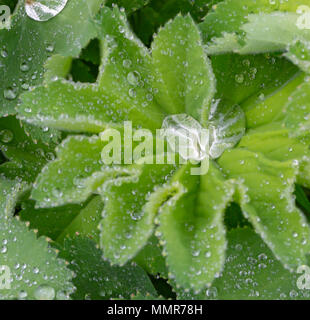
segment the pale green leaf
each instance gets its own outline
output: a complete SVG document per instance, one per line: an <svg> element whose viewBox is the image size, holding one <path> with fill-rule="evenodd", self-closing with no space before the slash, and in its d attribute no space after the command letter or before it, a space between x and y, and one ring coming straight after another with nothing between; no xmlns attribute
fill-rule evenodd
<svg viewBox="0 0 310 320"><path fill-rule="evenodd" d="M53 53L57 53L70 56L77 56L82 47L86 45L90 39L96 36L96 29L91 19L98 10L103 1L99 0L70 0L63 11L58 15L52 19L46 22L42 22L34 21L26 15L24 7L24 0L20 0L12 17L10 29L4 29L0 30L0 46L1 50L0 65L2 68L0 79L1 94L0 99L2 107L0 113L2 115L14 114L17 103L17 98L25 89L43 82L43 66L47 58ZM78 24L76 19L78 16Z"/></svg>
<svg viewBox="0 0 310 320"><path fill-rule="evenodd" d="M83 203L93 193L108 180L115 180L119 181L133 178L139 174L139 171L134 168L125 169L125 167L117 168L105 166L101 156L102 149L105 145L98 136L89 137L83 136L72 136L63 141L57 148L57 159L47 164L38 177L32 191L32 198L37 201L37 206L42 208L59 206L70 203ZM57 179L53 178L57 175Z"/></svg>
<svg viewBox="0 0 310 320"><path fill-rule="evenodd" d="M301 274L291 273L283 267L270 250L262 241L258 235L249 228L242 229L238 228L227 233L228 243L227 257L222 275L214 281L213 285L200 295L189 294L181 291L178 296L179 299L200 299L223 300L288 300L309 299L309 291L298 289L297 284L298 278L304 276Z"/></svg>
<svg viewBox="0 0 310 320"><path fill-rule="evenodd" d="M174 114L179 113L186 113L190 115L205 124L207 119L211 100L213 97L215 89L215 80L210 63L204 52L199 31L195 24L190 16L183 17L178 15L174 20L167 23L159 32L152 45L152 54L155 78L154 85L158 90L158 100L168 113Z"/></svg>
<svg viewBox="0 0 310 320"><path fill-rule="evenodd" d="M241 148L227 151L223 155L218 161L223 170L230 178L235 179L240 182L239 193L237 199L245 215L253 225L256 231L268 245L275 255L283 264L286 268L293 269L298 266L306 263L306 256L310 251L310 229L305 217L301 211L296 207L293 195L294 189L294 185L298 171L298 167L294 161L281 162L268 159L261 154L253 152Z"/></svg>
<svg viewBox="0 0 310 320"><path fill-rule="evenodd" d="M163 185L171 176L175 169L175 165L143 165L141 168L141 173L139 177L136 181L130 181L121 185L111 182L105 190L101 193L105 203L103 218L101 225L101 247L103 248L104 254L112 263L123 264L136 255L146 244L154 230L154 221L156 216L163 205L178 191L176 188L168 186L155 189L156 185Z"/></svg>
<svg viewBox="0 0 310 320"><path fill-rule="evenodd" d="M199 291L205 288L209 284L211 284L215 276L221 272L224 263L226 246L225 233L225 229L223 221L223 217L226 206L232 199L234 191L233 183L229 181L225 181L219 170L212 164L207 175L197 176L190 175L190 166L184 166L177 172L170 183L179 185L179 193L174 201L163 206L160 214L158 220L159 225L157 229L157 233L164 248L164 253L169 271L169 277L175 281L178 285L185 289L192 289Z"/></svg>
<svg viewBox="0 0 310 320"><path fill-rule="evenodd" d="M292 130L292 135L296 136L301 135L308 135L310 127L310 105L309 101L310 93L310 84L306 81L295 90L290 96L286 105L284 109L285 123L286 127Z"/></svg>
<svg viewBox="0 0 310 320"><path fill-rule="evenodd" d="M298 161L299 165L297 180L297 182L306 187L310 187L310 156L309 143L304 142L300 139L295 138L291 136L291 132L287 129L282 127L282 123L276 122L271 122L270 124L251 130L247 133L239 143L239 147L244 147L254 152L261 152L268 158L272 160L282 161L293 160Z"/></svg>

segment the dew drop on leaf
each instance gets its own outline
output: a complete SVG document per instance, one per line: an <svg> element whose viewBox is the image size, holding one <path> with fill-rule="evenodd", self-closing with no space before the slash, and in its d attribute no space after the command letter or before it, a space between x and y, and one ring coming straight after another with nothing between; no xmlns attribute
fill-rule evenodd
<svg viewBox="0 0 310 320"><path fill-rule="evenodd" d="M123 60L123 66L126 68L130 68L132 64L131 60L127 59Z"/></svg>
<svg viewBox="0 0 310 320"><path fill-rule="evenodd" d="M34 295L37 300L53 300L55 297L55 289L49 286L45 285L41 285L35 290Z"/></svg>
<svg viewBox="0 0 310 320"><path fill-rule="evenodd" d="M8 54L6 50L1 50L1 54L0 52L2 58L4 58L8 57Z"/></svg>
<svg viewBox="0 0 310 320"><path fill-rule="evenodd" d="M204 137L202 134L203 132L203 128L197 120L186 114L178 114L174 115L170 115L165 118L162 125L163 132L162 133L167 139L169 145L173 152L177 152L181 155L183 159L187 160L191 159L200 161L207 157L208 151L208 137ZM176 144L176 140L178 137L178 147Z"/></svg>
<svg viewBox="0 0 310 320"><path fill-rule="evenodd" d="M26 0L25 7L27 15L32 19L36 21L47 21L56 16L63 10L66 5L68 0L39 0L41 1L33 0Z"/></svg>
<svg viewBox="0 0 310 320"><path fill-rule="evenodd" d="M135 89L131 88L130 90L129 88L129 96L133 98L137 97L136 96L136 92Z"/></svg>
<svg viewBox="0 0 310 320"><path fill-rule="evenodd" d="M244 75L243 74L239 74L235 76L235 79L237 83L242 84L244 80Z"/></svg>
<svg viewBox="0 0 310 320"><path fill-rule="evenodd" d="M8 100L14 100L16 97L17 96L14 90L15 89L9 88L8 88L4 90L4 98L6 98Z"/></svg>
<svg viewBox="0 0 310 320"><path fill-rule="evenodd" d="M24 62L24 64L23 62L20 66L20 70L24 72L28 71L29 69L29 65L28 64Z"/></svg>
<svg viewBox="0 0 310 320"><path fill-rule="evenodd" d="M129 72L127 76L127 80L129 83L130 84L134 86L138 86L141 79L141 77L139 73L140 72L135 71L133 72Z"/></svg>
<svg viewBox="0 0 310 320"><path fill-rule="evenodd" d="M8 143L12 141L14 137L14 134L9 130L5 129L1 131L0 132L0 140L4 143Z"/></svg>
<svg viewBox="0 0 310 320"><path fill-rule="evenodd" d="M27 298L28 295L26 291L22 290L18 293L18 296L19 300L23 300Z"/></svg>

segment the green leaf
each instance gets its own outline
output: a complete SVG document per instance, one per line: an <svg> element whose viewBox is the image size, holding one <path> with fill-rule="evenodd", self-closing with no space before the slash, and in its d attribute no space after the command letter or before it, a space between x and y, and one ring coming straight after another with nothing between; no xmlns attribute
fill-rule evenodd
<svg viewBox="0 0 310 320"><path fill-rule="evenodd" d="M307 216L308 218L310 214L310 203L308 198L303 189L300 185L296 185L295 192L296 197L296 201L301 208L306 212Z"/></svg>
<svg viewBox="0 0 310 320"><path fill-rule="evenodd" d="M30 182L33 182L44 165L50 160L54 159L54 149L59 136L57 132L51 131L43 132L42 129L36 127L32 128L28 126L25 128L23 124L18 121L15 117L10 116L5 118L0 118L0 147L6 158L12 162L3 163L0 167L0 172L4 174L7 178L14 179L19 179ZM35 141L34 138L38 138Z"/></svg>
<svg viewBox="0 0 310 320"><path fill-rule="evenodd" d="M57 80L53 82L50 82L47 86L37 87L34 91L27 93L22 96L23 103L17 108L19 113L19 118L31 124L40 125L44 122L47 126L62 130L70 131L98 133L102 131L113 122L119 122L125 119L128 112L127 110L118 112L113 105L113 99L108 97L95 85L76 83L65 80Z"/></svg>
<svg viewBox="0 0 310 320"><path fill-rule="evenodd" d="M256 128L260 126L265 125L275 120L278 120L284 117L283 116L285 111L285 106L290 97L295 90L304 82L305 74L301 73L298 73L294 76L293 74L291 79L286 79L288 80L285 84L280 84L276 91L274 87L264 92L260 92L245 101L241 105L246 115L247 123L247 128Z"/></svg>
<svg viewBox="0 0 310 320"><path fill-rule="evenodd" d="M165 25L169 20L174 18L179 13L185 15L189 12L195 21L201 21L213 4L220 0L194 0L196 1L188 0L151 0L149 4L132 14L130 20L135 32L144 43L149 46L150 43L154 34L158 31L159 27Z"/></svg>
<svg viewBox="0 0 310 320"><path fill-rule="evenodd" d="M135 11L146 5L151 1L149 0L108 0L106 4L108 6L117 5L121 8L124 8L126 11L128 15L133 13Z"/></svg>
<svg viewBox="0 0 310 320"><path fill-rule="evenodd" d="M11 180L0 178L0 220L2 220L7 219L13 215L15 208L17 202L20 196L29 190L29 186L25 183L21 183Z"/></svg>
<svg viewBox="0 0 310 320"><path fill-rule="evenodd" d="M96 36L96 29L90 18L97 12L102 1L100 0L70 0L63 11L58 15L52 19L46 22L38 22L31 19L26 15L24 7L24 0L20 0L16 10L12 17L11 26L9 30L5 29L0 30L0 43L1 53L0 64L2 68L0 80L1 95L0 100L2 107L0 113L1 116L15 113L14 109L17 104L17 97L26 89L42 82L43 66L51 52L65 55L76 56L84 45L85 46L90 39ZM78 23L76 23L76 17L78 17Z"/></svg>
<svg viewBox="0 0 310 320"><path fill-rule="evenodd" d="M50 238L55 241L60 235L74 220L78 215L83 207L80 205L68 205L61 207L46 209L35 209L35 202L30 200L21 203L21 210L19 213L21 220L30 223L29 228L38 231L38 236L42 236L44 235Z"/></svg>
<svg viewBox="0 0 310 320"><path fill-rule="evenodd" d="M101 193L105 202L103 217L101 224L101 236L100 243L105 255L112 263L123 264L134 257L146 244L154 230L154 220L160 209L166 202L178 192L177 188L165 186L155 189L156 185L163 185L171 176L175 170L175 166L171 165L143 165L141 168L141 174L137 180L126 182L120 185L113 182Z"/></svg>
<svg viewBox="0 0 310 320"><path fill-rule="evenodd" d="M72 273L67 269L63 260L57 259L57 255L53 249L49 248L45 239L41 238L37 239L35 233L28 231L27 226L14 218L6 221L1 221L0 228L0 240L3 245L1 251L1 265L9 267L11 278L14 280L10 283L11 289L5 289L0 291L0 299L33 299L42 300L58 298L63 299L74 290L71 283Z"/></svg>
<svg viewBox="0 0 310 320"><path fill-rule="evenodd" d="M227 257L224 270L221 276L214 281L213 285L202 294L198 295L189 294L182 292L178 295L178 299L207 299L230 300L282 300L309 299L309 294L308 290L299 290L297 286L297 282L299 275L295 273L291 273L281 265L270 250L262 241L259 236L249 228L242 229L238 228L227 233L228 243Z"/></svg>
<svg viewBox="0 0 310 320"><path fill-rule="evenodd" d="M310 47L310 43L303 40L295 40L295 41L289 44L287 53L285 53L285 56L295 64L303 71L309 74L310 72L310 53L309 51Z"/></svg>
<svg viewBox="0 0 310 320"><path fill-rule="evenodd" d="M156 76L154 86L159 89L158 100L168 113L172 114L181 113L186 113L190 115L203 123L207 120L210 103L215 91L215 82L214 77L210 63L204 52L199 32L195 24L190 16L185 17L177 16L174 20L167 23L164 28L160 30L152 45L152 52L154 71Z"/></svg>
<svg viewBox="0 0 310 320"><path fill-rule="evenodd" d="M65 78L68 74L70 71L72 64L72 57L63 56L59 54L55 54L48 58L45 64L45 69L44 80L48 82L49 81L53 81L57 79L58 78Z"/></svg>
<svg viewBox="0 0 310 320"><path fill-rule="evenodd" d="M42 208L59 206L71 203L83 203L93 193L107 181L132 179L140 173L136 168L116 168L105 166L101 158L101 154L104 144L98 136L89 137L83 136L71 136L62 142L56 149L57 159L47 164L38 177L32 191L32 198L37 201L37 206ZM54 179L55 175L58 179Z"/></svg>
<svg viewBox="0 0 310 320"><path fill-rule="evenodd" d="M149 294L144 295L139 293L137 295L133 295L131 296L131 300L154 300L152 301L157 300L167 300L164 297L160 296L153 296Z"/></svg>
<svg viewBox="0 0 310 320"><path fill-rule="evenodd" d="M134 259L135 262L150 274L156 276L160 275L161 278L168 278L168 270L166 264L165 259L162 254L162 248L159 243L158 239L153 235L149 239L147 243L141 251L137 255Z"/></svg>
<svg viewBox="0 0 310 320"><path fill-rule="evenodd" d="M149 129L159 128L164 116L164 108L158 104L157 94L152 82L155 76L152 71L152 61L149 51L136 36L131 30L126 18L126 15L117 9L111 10L104 8L98 20L98 24L101 31L101 38L105 40L103 44L105 50L105 54L102 58L102 63L98 80L100 88L106 93L112 95L120 112L127 108L131 113L127 118L133 121L134 126L139 125Z"/></svg>
<svg viewBox="0 0 310 320"><path fill-rule="evenodd" d="M256 105L253 96L260 102L263 95L267 97L272 93L277 91L283 86L299 72L298 68L284 58L274 54L241 55L237 54L224 54L211 57L213 70L216 78L217 86L217 92L216 97L223 98L237 104L245 104L244 109L252 108L256 111ZM251 103L247 106L246 101L250 99ZM273 106L268 106L268 111Z"/></svg>
<svg viewBox="0 0 310 320"><path fill-rule="evenodd" d="M240 49L240 53L254 53L263 52L282 51L286 50L288 44L295 40L296 34L307 35L305 32L298 29L297 25L298 13L282 12L273 12L266 14L250 14L247 18L249 22L243 25L242 28L246 34L245 41L246 43L244 47Z"/></svg>
<svg viewBox="0 0 310 320"><path fill-rule="evenodd" d="M49 248L47 241L42 238L37 239L34 232L28 230L26 225L18 220L13 216L16 203L21 193L25 191L25 186L20 184L4 180L1 180L0 186L2 190L0 197L1 214L0 219L0 240L1 244L0 259L0 267L2 279L6 279L5 288L1 288L0 299L36 299L41 300L58 298L63 299L73 291L73 287L71 283L72 273L66 269L65 261L58 259L55 250Z"/></svg>
<svg viewBox="0 0 310 320"><path fill-rule="evenodd" d="M300 5L306 5L303 0L293 0L283 1L277 0L272 3L268 0L257 1L245 0L226 0L213 7L214 11L210 12L200 26L205 40L208 44L207 52L214 54L229 52L231 51L243 53L243 54L270 51L284 50L287 44L292 40L291 36L295 34L308 35L307 31L298 29L296 24L298 17L297 10Z"/></svg>
<svg viewBox="0 0 310 320"><path fill-rule="evenodd" d="M189 174L190 166L185 166L178 171L170 183L179 185L179 193L174 201L162 207L158 221L159 225L157 231L159 237L164 248L164 253L169 271L169 278L174 280L178 285L185 289L192 289L199 291L211 284L215 276L221 272L224 263L226 246L224 221L224 212L227 205L232 199L234 188L233 184L229 181L225 181L222 175L215 165L211 164L208 174L201 176L194 176Z"/></svg>
<svg viewBox="0 0 310 320"><path fill-rule="evenodd" d="M240 181L239 193L237 199L246 218L248 218L255 229L271 249L275 255L283 264L286 268L293 269L298 266L306 263L306 254L308 254L310 249L310 229L305 217L299 209L295 206L293 194L298 168L294 161L281 162L269 160L261 154L252 152L242 148L226 151L218 161L223 170L229 177Z"/></svg>
<svg viewBox="0 0 310 320"><path fill-rule="evenodd" d="M268 158L272 160L283 161L293 160L294 161L298 161L299 167L297 179L297 182L306 187L310 187L310 156L309 143L293 137L291 137L291 132L283 127L281 123L277 122L271 122L269 125L262 126L248 132L239 143L239 147L246 148L254 152L261 152Z"/></svg>
<svg viewBox="0 0 310 320"><path fill-rule="evenodd" d="M70 262L69 267L76 275L73 282L77 289L75 293L73 293L71 297L78 300L90 299L95 300L105 300L113 298L124 299L129 299L131 295L139 293L142 295L150 294L156 296L158 296L150 280L144 271L139 267L130 263L122 267L112 266L106 261L102 260L102 251L96 248L94 242L88 239L77 237L79 238L65 240L63 249L61 251L60 256Z"/></svg>
<svg viewBox="0 0 310 320"><path fill-rule="evenodd" d="M157 103L151 85L151 58L147 50L130 30L124 14L117 9L111 10L103 7L97 24L99 36L101 43L102 58L98 80L95 84L83 84L61 79L51 82L44 86L38 87L33 91L24 94L22 98L23 102L18 108L19 118L37 125L42 125L42 121L48 126L58 129L72 131L98 133L102 131L108 126L119 126L120 122L128 120L133 121L133 126L154 129L159 128L164 117L164 113ZM47 77L51 79L51 73L56 68L51 68ZM60 72L56 70L57 77Z"/></svg>
<svg viewBox="0 0 310 320"><path fill-rule="evenodd" d="M303 84L298 87L290 96L286 105L284 109L285 119L285 123L286 127L292 130L292 134L295 136L302 135L309 135L310 123L310 105L309 101L310 91L310 85L308 82L304 82Z"/></svg>
<svg viewBox="0 0 310 320"><path fill-rule="evenodd" d="M69 224L63 229L61 233L57 238L58 242L62 241L65 237L73 237L78 234L78 235L90 238L96 243L99 243L99 232L98 227L99 223L102 218L102 214L104 206L102 200L100 196L97 196L92 199L89 202Z"/></svg>

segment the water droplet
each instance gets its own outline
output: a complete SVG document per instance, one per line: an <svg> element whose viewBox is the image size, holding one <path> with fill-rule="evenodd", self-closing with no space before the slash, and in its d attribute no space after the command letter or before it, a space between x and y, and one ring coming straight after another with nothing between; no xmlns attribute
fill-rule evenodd
<svg viewBox="0 0 310 320"><path fill-rule="evenodd" d="M34 274L38 274L39 272L39 268L35 267L33 270L33 272Z"/></svg>
<svg viewBox="0 0 310 320"><path fill-rule="evenodd" d="M146 98L148 101L152 101L153 99L153 95L152 94L148 94L147 93Z"/></svg>
<svg viewBox="0 0 310 320"><path fill-rule="evenodd" d="M14 137L13 133L12 132L12 131L5 129L1 131L0 132L0 140L4 143L8 143L12 141Z"/></svg>
<svg viewBox="0 0 310 320"><path fill-rule="evenodd" d="M4 246L0 249L2 250L0 251L2 254L7 253L7 248L8 247Z"/></svg>
<svg viewBox="0 0 310 320"><path fill-rule="evenodd" d="M52 53L54 50L54 46L53 45L49 45L46 47L46 51L50 53Z"/></svg>
<svg viewBox="0 0 310 320"><path fill-rule="evenodd" d="M291 298L296 298L298 296L298 292L294 291L296 290L291 290L289 294Z"/></svg>
<svg viewBox="0 0 310 320"><path fill-rule="evenodd" d="M206 296L212 299L214 299L218 296L218 292L216 287L213 287L206 290Z"/></svg>
<svg viewBox="0 0 310 320"><path fill-rule="evenodd" d="M200 250L197 250L192 253L192 254L194 257L198 257L200 254Z"/></svg>
<svg viewBox="0 0 310 320"><path fill-rule="evenodd" d="M18 293L18 297L21 301L22 300L26 299L28 295L26 291L22 290Z"/></svg>
<svg viewBox="0 0 310 320"><path fill-rule="evenodd" d="M130 68L130 67L132 64L131 60L127 59L126 59L124 60L123 61L123 66L126 68Z"/></svg>
<svg viewBox="0 0 310 320"><path fill-rule="evenodd" d="M24 72L28 71L29 69L29 65L28 64L24 62L24 64L23 62L20 66L20 70Z"/></svg>
<svg viewBox="0 0 310 320"><path fill-rule="evenodd" d="M131 88L130 90L129 88L129 96L133 98L137 97L136 96L136 92L135 89Z"/></svg>
<svg viewBox="0 0 310 320"><path fill-rule="evenodd" d="M59 300L68 300L69 298L69 296L66 292L62 291L58 291L56 295L56 299Z"/></svg>
<svg viewBox="0 0 310 320"><path fill-rule="evenodd" d="M132 72L129 72L127 76L127 80L129 83L130 84L134 86L138 86L141 79L140 73L136 71Z"/></svg>
<svg viewBox="0 0 310 320"><path fill-rule="evenodd" d="M6 58L8 55L7 51L5 50L1 50L1 52L0 53L2 58Z"/></svg>
<svg viewBox="0 0 310 320"><path fill-rule="evenodd" d="M237 83L242 84L244 81L244 75L243 74L239 74L235 76L235 80Z"/></svg>
<svg viewBox="0 0 310 320"><path fill-rule="evenodd" d="M239 141L245 133L245 116L243 111L240 107L236 105L232 107L222 105L220 100L215 100L212 104L210 113L209 118L210 150L209 154L212 159L216 159L220 157L225 150L233 148Z"/></svg>
<svg viewBox="0 0 310 320"><path fill-rule="evenodd" d="M14 90L15 89L9 88L8 88L4 90L4 98L6 98L8 100L14 100L16 97L17 96Z"/></svg>
<svg viewBox="0 0 310 320"><path fill-rule="evenodd" d="M209 138L208 131L201 126L199 122L190 116L185 114L168 115L163 121L161 134L162 138L166 138L172 152L178 152L183 159L187 160L191 159L193 160L200 161L206 158L208 154L208 140Z"/></svg>
<svg viewBox="0 0 310 320"><path fill-rule="evenodd" d="M268 258L266 254L263 253L259 255L258 258L260 261L268 260L266 259Z"/></svg>
<svg viewBox="0 0 310 320"><path fill-rule="evenodd" d="M37 300L53 300L55 297L55 289L49 286L45 285L41 285L35 290L34 295Z"/></svg>
<svg viewBox="0 0 310 320"><path fill-rule="evenodd" d="M32 19L38 21L46 21L56 16L63 10L66 5L68 1L69 0L26 0L25 7L27 15Z"/></svg>
<svg viewBox="0 0 310 320"><path fill-rule="evenodd" d="M29 84L28 84L24 82L23 84L22 82L21 88L24 90L29 90L29 86L30 88Z"/></svg>

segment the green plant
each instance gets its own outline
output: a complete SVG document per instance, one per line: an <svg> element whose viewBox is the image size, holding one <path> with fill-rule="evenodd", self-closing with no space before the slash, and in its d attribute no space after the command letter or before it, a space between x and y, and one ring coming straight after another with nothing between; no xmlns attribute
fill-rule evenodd
<svg viewBox="0 0 310 320"><path fill-rule="evenodd" d="M0 290L0 298L41 299L175 298L228 299L307 299L310 293L297 287L297 267L308 264L307 256L310 252L309 203L307 192L310 187L309 112L309 29L298 28L298 8L309 1L207 1L180 1L175 11L175 1L108 1L104 7L101 0L84 1L70 0L64 10L47 22L35 22L25 15L23 1L19 1L12 17L10 29L0 29L1 68L5 71L0 76L1 95L0 145L3 156L0 167L0 232L2 244L0 266L8 266L12 275L12 288ZM131 121L134 131L144 127L154 133L170 115L187 114L188 131L195 126L211 130L215 136L211 142L209 171L202 175L190 175L196 164L132 164L104 165L102 150L107 144L99 135L108 128L122 131L123 121ZM73 18L81 12L79 24ZM128 152L124 143L122 153Z"/></svg>

